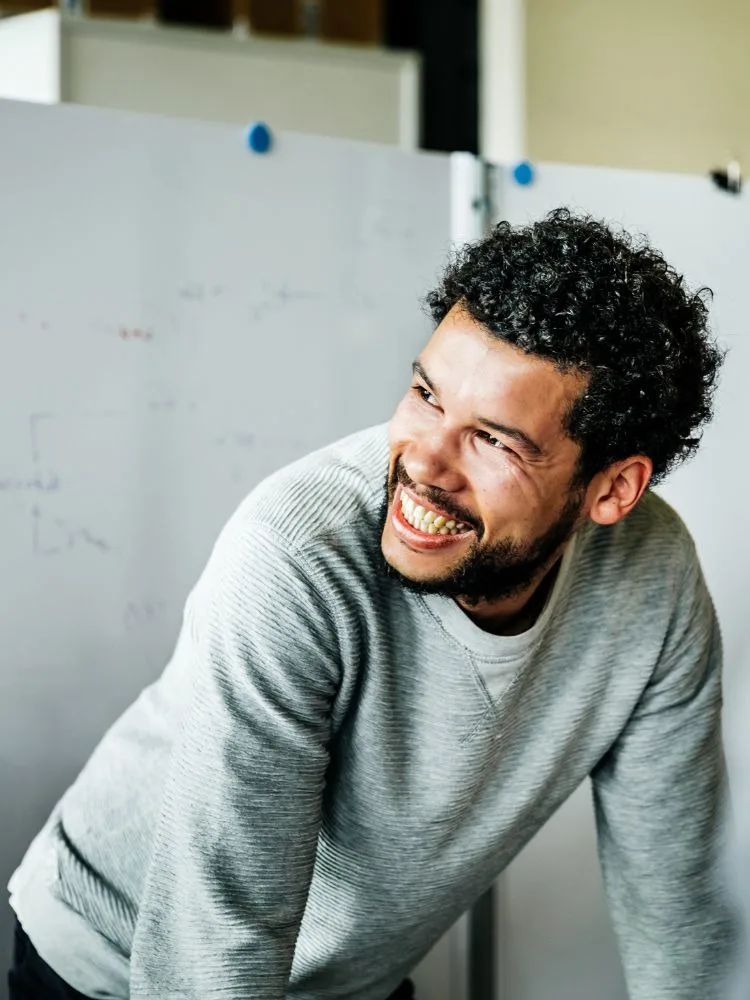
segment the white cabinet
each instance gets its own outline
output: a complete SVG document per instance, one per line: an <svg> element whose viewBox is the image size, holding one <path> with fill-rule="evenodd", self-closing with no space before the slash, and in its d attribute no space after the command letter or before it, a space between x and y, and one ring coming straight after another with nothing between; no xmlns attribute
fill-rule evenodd
<svg viewBox="0 0 750 1000"><path fill-rule="evenodd" d="M123 21L92 19L48 10L0 20L0 97L54 103L61 101L114 109L242 124L262 119L277 130L384 143L414 150L418 145L419 97L419 57L415 54L305 40L274 40L163 26L149 21Z"/></svg>

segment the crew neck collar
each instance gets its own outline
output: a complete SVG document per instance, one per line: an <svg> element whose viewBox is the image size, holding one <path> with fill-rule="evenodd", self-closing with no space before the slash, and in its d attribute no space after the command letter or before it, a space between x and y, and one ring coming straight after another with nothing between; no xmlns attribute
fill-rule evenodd
<svg viewBox="0 0 750 1000"><path fill-rule="evenodd" d="M445 630L457 641L478 655L506 659L511 659L522 655L538 642L545 630L566 588L580 533L576 532L571 539L563 555L555 582L536 621L530 628L516 635L499 635L485 631L472 620L453 598L432 594L420 595L420 599L431 613L437 618Z"/></svg>

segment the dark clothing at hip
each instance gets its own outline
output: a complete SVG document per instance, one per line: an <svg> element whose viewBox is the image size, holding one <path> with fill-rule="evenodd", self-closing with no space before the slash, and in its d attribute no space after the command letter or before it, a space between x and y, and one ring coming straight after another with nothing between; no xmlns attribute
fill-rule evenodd
<svg viewBox="0 0 750 1000"><path fill-rule="evenodd" d="M15 926L12 965L8 975L9 1000L91 1000L72 988L50 968L39 955L18 921ZM414 1000L413 986L410 980L405 980L387 1000Z"/></svg>
<svg viewBox="0 0 750 1000"><path fill-rule="evenodd" d="M16 921L14 937L12 963L8 976L9 1000L90 1000L71 987L48 966L39 955L18 921Z"/></svg>

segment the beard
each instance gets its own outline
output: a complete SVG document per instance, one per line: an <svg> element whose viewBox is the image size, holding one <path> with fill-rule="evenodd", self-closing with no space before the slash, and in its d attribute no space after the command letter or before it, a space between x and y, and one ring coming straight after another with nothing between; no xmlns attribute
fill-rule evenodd
<svg viewBox="0 0 750 1000"><path fill-rule="evenodd" d="M403 574L390 564L380 550L384 573L412 592L423 594L434 594L457 599L470 606L512 597L527 588L548 565L576 528L584 500L584 490L572 484L562 509L552 525L536 538L522 543L508 537L488 546L482 546L483 528L469 512L459 508L436 489L424 491L422 496L475 530L475 540L460 562L444 574L426 579L414 579ZM379 516L380 535L384 530L398 483L415 488L398 461L392 474L387 476Z"/></svg>

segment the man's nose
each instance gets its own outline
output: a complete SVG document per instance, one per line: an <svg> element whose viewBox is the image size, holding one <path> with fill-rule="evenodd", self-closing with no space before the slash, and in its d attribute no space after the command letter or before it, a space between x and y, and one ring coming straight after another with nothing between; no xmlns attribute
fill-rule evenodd
<svg viewBox="0 0 750 1000"><path fill-rule="evenodd" d="M456 492L464 486L464 479L460 466L459 456L454 443L445 435L431 434L415 441L403 457L404 468L411 481L419 487L434 487L447 492Z"/></svg>

